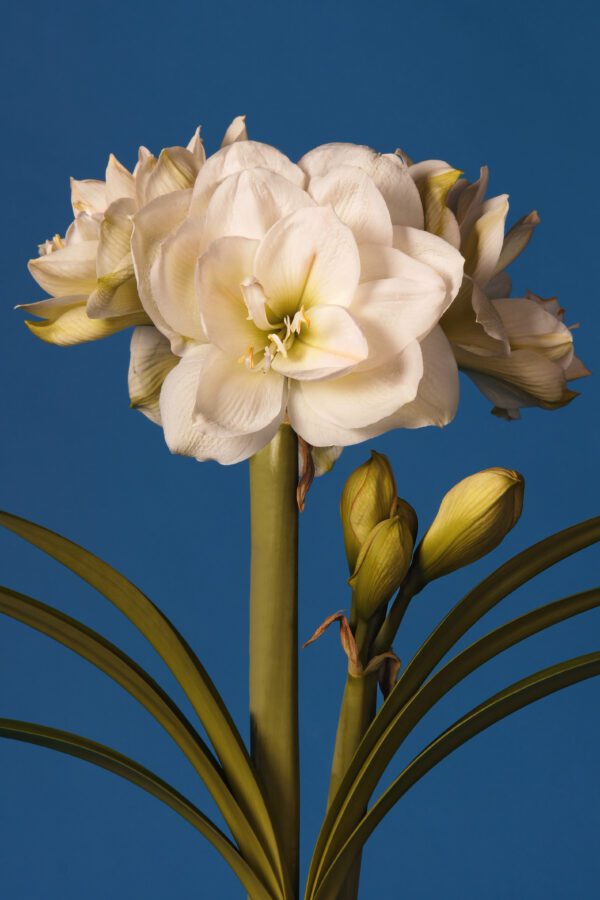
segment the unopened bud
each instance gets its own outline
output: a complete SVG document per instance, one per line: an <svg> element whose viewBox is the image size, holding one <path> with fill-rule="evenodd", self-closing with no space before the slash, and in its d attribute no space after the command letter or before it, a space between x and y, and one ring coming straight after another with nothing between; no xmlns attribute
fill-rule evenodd
<svg viewBox="0 0 600 900"><path fill-rule="evenodd" d="M409 527L400 516L396 515L376 525L369 534L359 553L355 570L349 581L353 589L355 609L359 617L365 620L370 619L379 608L388 602L404 580L410 565L413 547L413 540Z"/></svg>
<svg viewBox="0 0 600 900"><path fill-rule="evenodd" d="M413 507L406 501L400 498L396 498L396 502L393 513L403 519L407 525L412 536L413 544L416 540L418 529L418 519L417 514Z"/></svg>
<svg viewBox="0 0 600 900"><path fill-rule="evenodd" d="M522 510L524 487L524 480L518 472L502 468L491 468L467 477L452 488L443 499L434 521L422 540L415 557L415 575L424 584L477 560L497 547L519 519Z"/></svg>
<svg viewBox="0 0 600 900"><path fill-rule="evenodd" d="M384 520L389 518L393 512L396 499L396 486L394 476L387 457L372 451L371 458L352 473L347 480L341 497L340 510L344 533L345 548L350 572L354 572L361 547L374 527Z"/></svg>

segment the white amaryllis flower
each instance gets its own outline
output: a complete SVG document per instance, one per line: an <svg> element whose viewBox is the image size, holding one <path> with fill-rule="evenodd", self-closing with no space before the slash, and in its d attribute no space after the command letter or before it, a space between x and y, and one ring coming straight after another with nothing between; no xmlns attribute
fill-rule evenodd
<svg viewBox="0 0 600 900"><path fill-rule="evenodd" d="M139 301L130 250L133 214L148 202L169 192L189 188L194 182L206 156L198 129L186 148L173 147L162 150L158 158L141 146L137 165L131 174L111 153L106 171L105 181L71 179L71 199L75 218L64 238L57 235L39 247L39 257L29 261L29 271L51 298L20 307L44 320L26 323L32 332L47 342L68 345L101 338L127 327L149 321ZM230 141L235 139L233 132L244 126L236 119L228 131Z"/></svg>
<svg viewBox="0 0 600 900"><path fill-rule="evenodd" d="M492 413L507 419L519 419L519 408L534 406L555 410L571 401L578 394L568 388L567 382L590 373L574 355L572 332L563 324L563 313L555 299L545 301L533 294L518 298L510 298L512 283L506 269L526 247L540 219L535 211L521 219L505 234L508 199L507 194L485 200L489 177L487 167L482 167L480 179L472 184L458 177L461 173L440 161L434 160L412 165L409 170L419 188L426 214L426 227L460 249L465 259L464 279L456 299L440 323L451 344L460 368L465 371L494 406Z"/></svg>
<svg viewBox="0 0 600 900"><path fill-rule="evenodd" d="M393 428L448 423L457 408L458 390L456 362L438 322L457 293L463 278L462 254L441 238L426 232L420 195L401 157L350 144L329 144L311 151L296 165L270 145L239 139L206 160L192 189L160 196L135 215L132 249L140 299L155 328L138 327L132 340L130 378L132 401L161 424L171 451L230 464L250 456L270 441L282 421L287 421L308 444L319 447L350 445Z"/></svg>

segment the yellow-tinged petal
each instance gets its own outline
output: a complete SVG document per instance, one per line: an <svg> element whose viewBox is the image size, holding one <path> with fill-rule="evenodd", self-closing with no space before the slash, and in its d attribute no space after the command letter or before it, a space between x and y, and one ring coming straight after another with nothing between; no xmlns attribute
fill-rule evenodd
<svg viewBox="0 0 600 900"><path fill-rule="evenodd" d="M130 348L130 363L128 375L128 383L131 406L139 410L156 424L161 424L159 401L162 386L166 377L179 361L179 357L172 354L169 342L158 330L150 326L142 326L134 329Z"/></svg>
<svg viewBox="0 0 600 900"><path fill-rule="evenodd" d="M499 259L495 270L495 274L499 273L509 265L523 252L530 240L536 227L540 221L539 215L534 209L531 213L517 221L508 232L505 237Z"/></svg>
<svg viewBox="0 0 600 900"><path fill-rule="evenodd" d="M412 166L408 169L419 190L423 205L426 230L443 238L456 247L460 247L460 230L454 215L447 205L447 197L449 192L459 178L463 173L441 161L436 160L423 162Z"/></svg>
<svg viewBox="0 0 600 900"><path fill-rule="evenodd" d="M86 297L72 297L55 298L35 304L26 304L18 307L44 317L44 321L25 321L26 325L33 334L45 342L62 346L68 346L103 338L131 326L150 323L144 312L107 319L90 319L86 311Z"/></svg>
<svg viewBox="0 0 600 900"><path fill-rule="evenodd" d="M463 253L465 260L465 273L483 287L491 279L496 269L504 241L504 229L509 207L508 200L508 195L501 195L485 202L481 208L481 214L474 223L465 241L463 248Z"/></svg>
<svg viewBox="0 0 600 900"><path fill-rule="evenodd" d="M109 205L120 199L127 198L134 200L136 195L135 190L135 181L133 176L117 159L112 153L109 158L109 160L106 171L106 201Z"/></svg>
<svg viewBox="0 0 600 900"><path fill-rule="evenodd" d="M81 212L87 213L91 215L95 215L103 213L107 205L106 188L105 182L97 180L77 180L72 177L70 181L71 191L71 199L73 211L75 215Z"/></svg>
<svg viewBox="0 0 600 900"><path fill-rule="evenodd" d="M54 296L63 296L81 294L88 294L95 288L96 278L96 257L98 245L96 241L84 241L65 246L49 254L30 260L28 266L30 273L40 286L48 293Z"/></svg>

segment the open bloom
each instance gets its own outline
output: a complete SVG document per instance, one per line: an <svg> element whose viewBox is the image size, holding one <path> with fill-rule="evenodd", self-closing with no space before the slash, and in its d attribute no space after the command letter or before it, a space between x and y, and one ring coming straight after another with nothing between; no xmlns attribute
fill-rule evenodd
<svg viewBox="0 0 600 900"><path fill-rule="evenodd" d="M136 167L130 173L111 153L104 180L71 180L71 200L75 218L63 238L59 234L39 246L39 256L29 261L29 271L51 298L20 307L43 319L27 323L32 332L47 342L68 345L101 338L132 325L150 322L139 300L130 249L133 215L147 203L159 196L191 187L205 159L205 153L198 129L187 146L166 148L156 157L141 146ZM244 121L239 116L228 129L224 141L230 142L243 136Z"/></svg>
<svg viewBox="0 0 600 900"><path fill-rule="evenodd" d="M251 455L271 440L281 422L288 421L300 436L315 447L352 444L394 428L447 423L455 413L458 396L456 362L438 323L462 282L463 256L444 240L423 230L424 219L420 196L403 160L395 154L380 155L364 146L329 144L309 152L296 165L270 145L242 140L222 148L203 164L192 190L175 192L156 199L135 215L132 251L141 301L155 328L137 328L132 343L130 382L134 402L162 424L171 451L230 464Z"/></svg>
<svg viewBox="0 0 600 900"><path fill-rule="evenodd" d="M443 317L441 325L450 341L459 365L494 405L493 413L505 419L519 418L519 408L532 406L553 409L563 406L578 395L568 387L567 382L590 373L574 354L572 333L563 322L563 314L555 300L544 301L530 292L526 297L510 298L511 280L506 269L526 247L540 219L535 211L522 218L505 234L508 200L507 194L485 200L489 177L487 168L483 167L478 181L472 184L458 177L461 173L442 162L434 160L411 166L410 171L420 191L426 212L426 226L460 249L465 259L463 283L453 304Z"/></svg>

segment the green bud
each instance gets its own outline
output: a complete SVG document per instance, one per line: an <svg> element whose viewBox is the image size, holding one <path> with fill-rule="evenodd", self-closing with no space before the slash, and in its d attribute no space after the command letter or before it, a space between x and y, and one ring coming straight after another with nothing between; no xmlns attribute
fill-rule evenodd
<svg viewBox="0 0 600 900"><path fill-rule="evenodd" d="M415 556L415 575L424 584L475 561L496 548L516 523L521 515L524 489L524 480L518 472L502 468L490 468L468 477L454 486L443 499L435 519L423 539Z"/></svg>
<svg viewBox="0 0 600 900"><path fill-rule="evenodd" d="M355 570L348 582L353 588L355 609L359 617L365 620L369 620L381 606L387 603L403 581L409 569L413 547L413 539L408 525L402 517L396 515L377 524L371 531L360 549Z"/></svg>
<svg viewBox="0 0 600 900"><path fill-rule="evenodd" d="M396 496L396 486L394 476L387 457L373 451L370 459L351 474L345 484L341 498L340 511L343 527L346 553L350 572L354 571L361 547L374 527L392 514Z"/></svg>
<svg viewBox="0 0 600 900"><path fill-rule="evenodd" d="M413 544L416 540L418 529L418 519L417 514L413 507L406 501L400 498L396 498L396 503L392 513L399 516L405 521L412 536Z"/></svg>

